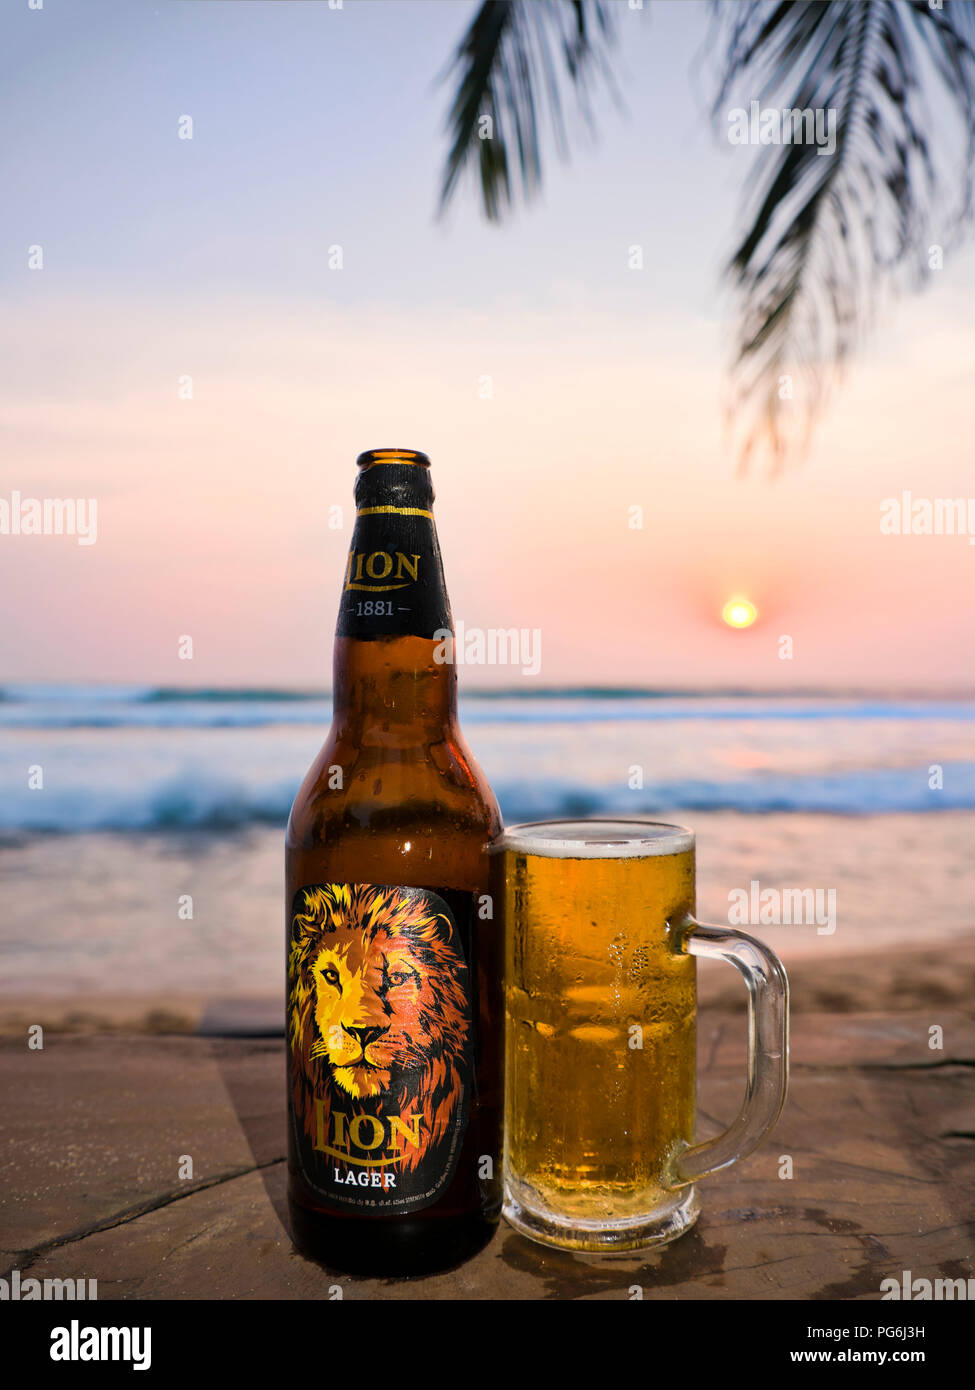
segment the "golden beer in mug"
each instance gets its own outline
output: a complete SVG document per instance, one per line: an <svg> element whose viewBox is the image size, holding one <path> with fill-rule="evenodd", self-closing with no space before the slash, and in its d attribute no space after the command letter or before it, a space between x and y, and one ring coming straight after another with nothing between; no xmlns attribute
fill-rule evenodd
<svg viewBox="0 0 975 1390"><path fill-rule="evenodd" d="M518 1231L548 1244L586 1251L639 1249L673 1239L691 1227L699 1212L693 1182L750 1153L773 1126L787 1094L788 985L782 965L769 949L742 933L695 923L695 849L691 830L637 819L540 822L508 828L494 846L494 890L504 921L506 942L505 1217ZM728 1132L695 1147L696 961L698 954L729 960L743 972L750 994L748 1081L744 1109Z"/></svg>

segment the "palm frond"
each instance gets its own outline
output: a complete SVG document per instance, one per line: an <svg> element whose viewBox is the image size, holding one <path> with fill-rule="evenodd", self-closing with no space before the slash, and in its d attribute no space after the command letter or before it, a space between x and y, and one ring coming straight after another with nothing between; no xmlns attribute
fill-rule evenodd
<svg viewBox="0 0 975 1390"><path fill-rule="evenodd" d="M444 170L440 201L443 212L467 167L477 171L484 214L496 222L514 201L517 174L524 199L530 200L539 188L542 170L542 110L546 110L557 150L564 156L567 146L563 107L563 88L567 80L586 119L590 121L589 82L596 73L612 84L606 54L611 41L610 11L604 0L484 0L458 47L448 74L456 76L457 86L447 122L452 139Z"/></svg>
<svg viewBox="0 0 975 1390"><path fill-rule="evenodd" d="M725 73L712 115L726 118L733 91L766 108L835 111L835 152L822 154L816 143L783 143L763 148L757 162L760 176L746 206L746 231L726 268L740 305L733 382L733 415L742 431L741 462L746 467L755 448L765 444L777 468L806 439L829 390L874 317L879 295L902 271L921 281L928 270L925 252L937 212L940 245L960 234L971 211L971 172L975 138L975 6L950 1L943 10L929 8L925 0L754 0L746 6L717 8L717 28L726 41ZM952 215L945 172L938 158L926 93L956 118L966 144ZM805 402L783 400L779 382L800 376Z"/></svg>

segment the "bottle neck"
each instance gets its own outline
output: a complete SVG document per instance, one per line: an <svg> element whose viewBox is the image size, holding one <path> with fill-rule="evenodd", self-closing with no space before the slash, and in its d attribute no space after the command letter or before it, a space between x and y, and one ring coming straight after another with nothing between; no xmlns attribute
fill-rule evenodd
<svg viewBox="0 0 975 1390"><path fill-rule="evenodd" d="M343 582L336 633L333 678L334 717L338 725L360 736L389 737L398 741L424 741L456 722L456 670L450 656L452 624L432 506L434 497L428 464L393 459L361 465L355 488L356 520Z"/></svg>
<svg viewBox="0 0 975 1390"><path fill-rule="evenodd" d="M333 662L333 716L337 728L363 741L389 733L399 741L418 742L434 741L457 724L457 692L456 669L453 663L438 663L435 657L443 642L410 636L369 641L342 637L336 638Z"/></svg>

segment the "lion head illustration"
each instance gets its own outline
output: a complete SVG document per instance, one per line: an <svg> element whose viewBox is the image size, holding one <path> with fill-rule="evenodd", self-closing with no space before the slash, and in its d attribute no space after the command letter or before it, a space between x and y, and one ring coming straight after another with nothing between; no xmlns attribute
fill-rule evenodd
<svg viewBox="0 0 975 1390"><path fill-rule="evenodd" d="M314 1100L344 1096L370 1112L376 1102L385 1113L420 1115L421 1144L401 1154L402 1167L411 1169L447 1131L461 1101L470 1028L466 965L452 937L452 925L420 890L342 884L304 889L298 896L292 921L289 972L289 1018L292 1085L295 1111L310 1139L315 1129Z"/></svg>

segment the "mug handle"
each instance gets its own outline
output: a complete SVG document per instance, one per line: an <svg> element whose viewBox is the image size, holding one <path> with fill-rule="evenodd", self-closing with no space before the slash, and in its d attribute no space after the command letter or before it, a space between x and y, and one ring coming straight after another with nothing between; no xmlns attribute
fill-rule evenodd
<svg viewBox="0 0 975 1390"><path fill-rule="evenodd" d="M748 1042L746 1090L742 1108L730 1127L711 1140L684 1149L675 1157L676 1188L715 1173L753 1152L773 1127L784 1105L788 1089L789 1061L789 987L785 969L776 954L761 942L735 929L701 924L689 917L673 924L679 950L685 954L728 961L742 973L748 990Z"/></svg>

